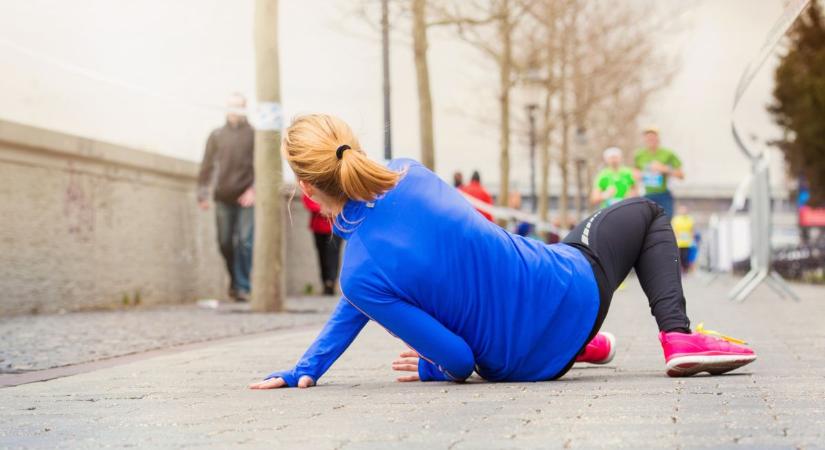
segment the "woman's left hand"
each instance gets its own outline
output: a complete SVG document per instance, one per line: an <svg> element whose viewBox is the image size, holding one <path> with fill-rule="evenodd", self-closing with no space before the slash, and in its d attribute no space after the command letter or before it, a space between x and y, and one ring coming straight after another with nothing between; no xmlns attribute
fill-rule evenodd
<svg viewBox="0 0 825 450"><path fill-rule="evenodd" d="M409 382L420 381L418 373L419 356L417 352L413 350L408 350L401 353L398 359L394 360L392 364L392 369L401 372L414 372L413 375L398 376L397 381L402 382Z"/></svg>
<svg viewBox="0 0 825 450"><path fill-rule="evenodd" d="M253 383L247 386L250 389L256 390L275 389L288 387L286 381L280 377L275 377L259 382ZM315 385L314 380L308 376L302 376L299 380L297 387L300 388L308 388Z"/></svg>

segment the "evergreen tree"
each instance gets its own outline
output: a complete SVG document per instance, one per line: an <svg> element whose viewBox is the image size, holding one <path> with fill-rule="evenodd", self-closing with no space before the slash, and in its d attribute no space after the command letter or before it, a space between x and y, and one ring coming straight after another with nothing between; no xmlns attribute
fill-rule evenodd
<svg viewBox="0 0 825 450"><path fill-rule="evenodd" d="M825 202L825 18L818 0L814 0L807 10L799 19L789 34L788 49L777 68L775 74L774 103L768 108L775 120L786 132L784 138L776 143L783 152L792 172L803 176L809 181L812 203L816 204Z"/></svg>

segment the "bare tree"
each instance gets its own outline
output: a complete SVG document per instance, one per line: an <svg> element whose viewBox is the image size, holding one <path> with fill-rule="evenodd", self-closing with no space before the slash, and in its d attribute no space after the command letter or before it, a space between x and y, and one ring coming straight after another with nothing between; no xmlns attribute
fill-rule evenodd
<svg viewBox="0 0 825 450"><path fill-rule="evenodd" d="M433 21L428 9L433 0L398 0L391 3L391 15L390 22L394 40L400 39L412 46L418 93L419 119L419 126L421 161L428 168L435 171L435 154L433 104L430 82L429 66L427 53L429 49L428 30L432 27L449 25L446 21ZM377 30L379 20L374 17L373 10L377 3L370 0L364 0L356 7L356 13ZM407 40L410 35L412 40Z"/></svg>
<svg viewBox="0 0 825 450"><path fill-rule="evenodd" d="M534 88L536 84L544 91L544 101L540 136L541 150L541 186L539 194L539 216L547 221L549 163L553 147L557 152L556 160L561 176L561 191L559 195L559 214L562 224L568 224L569 208L570 165L577 160L594 161L599 149L609 145L626 144L637 135L637 121L651 95L669 83L676 66L666 65L650 31L666 27L671 16L662 17L648 13L653 3L625 4L576 0L544 0L531 3L528 9L531 32L544 37L530 40L527 44L539 47L528 53L532 59L529 65L540 67L541 76L524 80ZM577 180L577 185L589 187L593 164L587 164L583 172L587 183ZM572 133L589 138L587 145L572 145ZM577 192L577 207L582 208L583 192Z"/></svg>
<svg viewBox="0 0 825 450"><path fill-rule="evenodd" d="M412 0L411 10L412 14L412 30L414 57L418 92L420 141L421 149L421 162L431 170L435 171L435 156L433 110L427 53L428 49L427 20L427 0Z"/></svg>
<svg viewBox="0 0 825 450"><path fill-rule="evenodd" d="M550 151L556 126L555 113L559 107L556 101L559 77L557 73L559 56L558 34L559 26L558 14L560 0L545 0L529 4L527 10L531 20L527 21L524 45L527 50L523 56L526 60L520 65L524 66L519 82L524 87L531 91L531 99L540 99L540 124L537 131L539 150L539 188L537 194L538 216L543 221L548 221L549 205L549 185L550 169L552 160Z"/></svg>
<svg viewBox="0 0 825 450"><path fill-rule="evenodd" d="M280 130L260 128L255 131L254 157L256 200L254 249L253 255L251 308L256 312L283 311L285 285L283 275L283 228L281 195L282 177L280 150ZM278 0L257 0L255 6L255 24L254 29L257 83L257 99L260 104L268 104L279 108L280 96L280 82L278 52Z"/></svg>
<svg viewBox="0 0 825 450"><path fill-rule="evenodd" d="M652 14L654 1L640 0L636 3L588 2L581 0L400 0L393 2L396 32L411 36L418 84L422 161L431 168L435 166L433 130L433 106L427 57L429 43L427 31L433 27L446 26L454 30L457 36L477 49L495 65L498 75L497 97L499 116L500 185L499 204L506 205L510 182L511 105L514 89L518 86L540 90L540 124L538 128L539 174L538 211L543 220L548 220L550 163L555 160L560 172L559 214L562 224L568 224L571 165L576 160L594 161L598 148L608 145L627 145L637 137L637 120L651 96L668 83L675 69L664 65L652 30L662 30L670 19ZM588 137L588 145L574 145L573 134ZM594 164L588 164L586 182L576 184L589 186Z"/></svg>
<svg viewBox="0 0 825 450"><path fill-rule="evenodd" d="M517 75L522 68L518 64L518 59L514 53L513 43L520 41L518 34L520 22L526 14L529 6L534 1L528 0L485 0L457 1L439 3L437 15L440 19L438 23L451 24L460 38L479 50L495 64L498 70L499 148L500 184L497 203L506 207L509 196L511 121L511 93L517 81Z"/></svg>
<svg viewBox="0 0 825 450"><path fill-rule="evenodd" d="M556 45L558 33L558 25L556 20L558 7L554 1L545 3L542 13L538 15L539 23L544 29L545 40L543 49L544 65L544 75L540 85L544 92L539 140L540 144L540 187L538 197L538 208L539 218L543 221L548 221L549 199L549 179L551 159L550 151L552 136L554 129L554 123L552 119L554 114L554 97L557 91L557 79L554 62L556 61L558 51Z"/></svg>

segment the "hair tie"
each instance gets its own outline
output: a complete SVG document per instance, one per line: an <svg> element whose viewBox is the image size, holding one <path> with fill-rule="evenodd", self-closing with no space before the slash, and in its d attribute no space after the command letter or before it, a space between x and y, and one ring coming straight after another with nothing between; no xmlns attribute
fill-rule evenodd
<svg viewBox="0 0 825 450"><path fill-rule="evenodd" d="M345 151L352 148L348 145L344 144L344 145L339 146L336 151L336 155L338 160L341 160L343 156L344 151Z"/></svg>

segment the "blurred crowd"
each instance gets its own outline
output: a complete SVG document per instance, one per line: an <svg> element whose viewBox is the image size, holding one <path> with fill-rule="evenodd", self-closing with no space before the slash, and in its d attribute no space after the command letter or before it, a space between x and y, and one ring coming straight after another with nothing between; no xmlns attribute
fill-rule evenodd
<svg viewBox="0 0 825 450"><path fill-rule="evenodd" d="M698 247L701 237L695 229L695 223L686 205L681 205L674 210L675 200L668 183L672 178L683 179L682 163L676 152L661 145L659 131L653 127L648 127L641 132L642 145L632 153L632 165L626 165L624 152L619 147L609 147L602 152L602 168L595 177L589 196L590 205L595 209L605 208L629 198L643 196L658 204L671 219L678 246L683 270L687 272L691 270L698 256ZM512 232L521 236L542 240L550 244L559 242L561 235L575 226L575 220L562 224L558 218L552 221L550 230L537 230L536 223L526 220L508 220L505 226ZM464 185L462 172L456 172L453 177L456 188L482 202L493 206L493 197L481 184L481 175L477 171L472 174L470 183ZM517 190L509 195L507 205L512 210L522 210L522 196ZM492 221L501 221L491 214L492 209L478 208L479 212Z"/></svg>

